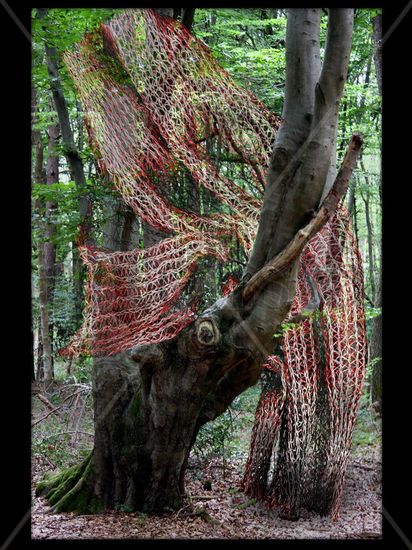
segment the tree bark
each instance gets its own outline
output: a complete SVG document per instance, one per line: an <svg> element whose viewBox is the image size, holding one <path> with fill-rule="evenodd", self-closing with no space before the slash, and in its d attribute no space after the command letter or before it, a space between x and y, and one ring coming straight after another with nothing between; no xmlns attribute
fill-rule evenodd
<svg viewBox="0 0 412 550"><path fill-rule="evenodd" d="M120 250L124 251L139 247L139 242L141 235L136 214L119 198L108 196L104 202L104 210L105 220L103 228L103 247L113 251Z"/></svg>
<svg viewBox="0 0 412 550"><path fill-rule="evenodd" d="M38 286L39 296L40 318L41 342L39 342L39 347L42 352L42 375L44 380L48 381L53 379L52 347L49 329L49 307L47 291L47 281L46 266L43 242L39 242L37 247L38 255ZM36 154L35 183L45 183L43 179L43 148L41 140L35 142ZM42 206L38 198L35 203L35 209L40 219L42 215ZM43 232L43 224L40 224L40 231ZM40 131L38 135L40 139Z"/></svg>
<svg viewBox="0 0 412 550"><path fill-rule="evenodd" d="M375 407L379 413L381 413L382 405L382 312L372 320L372 327L369 351L369 360L374 362L372 369L371 398L373 403L377 403ZM379 15L374 18L374 35L375 51L374 60L379 91L382 95L382 50L381 46L382 34L382 16ZM375 302L375 307L382 308L382 255L380 252L380 263Z"/></svg>
<svg viewBox="0 0 412 550"><path fill-rule="evenodd" d="M379 92L382 96L382 15L378 14L373 20L373 36L375 49L374 56L374 61Z"/></svg>
<svg viewBox="0 0 412 550"><path fill-rule="evenodd" d="M87 187L83 164L81 157L75 143L66 100L63 91L58 66L58 53L55 47L45 43L45 49L48 73L50 78L50 87L52 94L54 105L58 116L61 132L64 153L72 175L72 177L79 189L80 194L79 201L79 207L81 223L86 223L86 233L90 233L90 218L88 221L88 216L90 213L90 201L87 195ZM42 19L47 16L48 10L45 8L38 8L38 18Z"/></svg>
<svg viewBox="0 0 412 550"><path fill-rule="evenodd" d="M298 163L303 152L303 146L308 137L313 119L315 99L315 87L320 71L319 35L320 9L289 10L287 21L286 78L285 100L282 115L283 122L279 130L272 155L266 186L260 224L246 274L249 278L266 263L269 247L272 242L272 257L286 245L288 228L282 231L281 215L292 179L298 168ZM303 219L297 212L296 229Z"/></svg>
<svg viewBox="0 0 412 550"><path fill-rule="evenodd" d="M194 20L194 16L196 8L184 8L182 20L182 23L187 29L190 32L192 28Z"/></svg>
<svg viewBox="0 0 412 550"><path fill-rule="evenodd" d="M40 334L38 348L41 352L41 360L42 369L38 369L38 375L41 375L44 380L53 380L52 346L50 337L49 324L48 285L44 245L43 239L46 231L44 222L38 221L39 241L37 244L38 258L38 282L40 317ZM34 146L35 154L33 181L37 184L47 184L46 175L43 164L44 160L43 147L40 130L32 130L32 145ZM37 103L34 86L32 85L32 119L34 123L36 117ZM43 208L40 199L36 199L34 208L39 220L43 218Z"/></svg>
<svg viewBox="0 0 412 550"><path fill-rule="evenodd" d="M47 285L46 264L44 254L44 248L41 242L38 247L38 259L39 281L38 285L39 289L39 299L40 311L41 333L42 351L43 359L43 376L45 381L53 380L52 344L50 334L49 311L49 305L47 293Z"/></svg>
<svg viewBox="0 0 412 550"><path fill-rule="evenodd" d="M363 162L361 159L360 164L361 168L364 174L364 178L368 188L364 196L362 192L362 194L365 210L365 216L367 231L368 257L368 267L369 281L371 292L371 298L374 303L375 297L375 265L373 247L373 230L371 218L369 193L370 183L369 177L366 174L366 170Z"/></svg>
<svg viewBox="0 0 412 550"><path fill-rule="evenodd" d="M174 13L174 8L154 8L154 10L158 12L160 15L165 16L172 17L173 19Z"/></svg>
<svg viewBox="0 0 412 550"><path fill-rule="evenodd" d="M319 9L294 9L288 14L286 96L282 127L277 138L267 177L267 183L257 240L242 283L232 294L215 302L174 339L153 346L142 346L111 358L96 359L93 378L95 410L95 446L90 458L78 467L47 479L39 485L38 492L46 491L50 502L56 510L73 510L90 512L122 504L146 512L163 512L181 507L184 493L184 473L190 451L201 426L224 412L236 396L258 381L264 361L274 348L273 335L288 313L294 297L297 275L297 258L245 302L242 296L246 282L281 252L308 221L319 204L326 181L333 149L339 103L345 80L350 49L353 18L353 9L331 9L324 65L319 76Z"/></svg>
<svg viewBox="0 0 412 550"><path fill-rule="evenodd" d="M382 314L380 311L377 316L372 319L372 323L371 336L369 350L369 361L375 361L372 368L371 393L372 403L374 403L377 412L381 413L382 389ZM382 265L379 270L379 275L376 295L375 300L375 308L382 308L382 286L381 282L382 272Z"/></svg>
<svg viewBox="0 0 412 550"><path fill-rule="evenodd" d="M56 232L56 227L54 217L55 212L57 208L57 203L50 201L46 201L45 217L46 221L45 230L44 254L47 285L47 296L50 304L53 300L55 281L56 247L54 240ZM46 181L47 185L53 185L59 181L59 157L56 148L58 144L60 132L59 125L55 124L48 127L48 145L47 154Z"/></svg>
<svg viewBox="0 0 412 550"><path fill-rule="evenodd" d="M43 245L45 271L47 290L47 299L49 306L49 310L53 312L54 294L56 275L56 248L55 237L56 233L55 214L57 207L56 201L46 201L45 210L45 230L44 234L45 238ZM60 129L59 124L53 124L48 129L48 143L47 154L46 179L47 185L53 185L59 181L59 156L57 152L57 147L60 135ZM54 361L53 352L54 334L53 319L49 320L49 333L52 355L51 354L53 373L54 378Z"/></svg>
<svg viewBox="0 0 412 550"><path fill-rule="evenodd" d="M247 301L293 262L298 257L307 243L327 222L337 207L340 200L346 193L347 187L359 154L362 142L362 138L358 135L354 134L349 145L347 153L341 169L331 189L329 190L318 211L306 225L300 229L284 249L275 258L270 261L257 273L247 282L243 290L243 300Z"/></svg>

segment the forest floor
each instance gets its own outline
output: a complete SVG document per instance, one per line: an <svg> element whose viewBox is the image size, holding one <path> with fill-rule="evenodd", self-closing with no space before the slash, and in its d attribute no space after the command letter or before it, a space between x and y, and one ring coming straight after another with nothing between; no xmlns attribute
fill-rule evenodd
<svg viewBox="0 0 412 550"><path fill-rule="evenodd" d="M238 484L242 476L244 460L223 461L217 458L206 465L193 462L187 472L186 488L188 495L185 506L178 512L161 516L147 516L143 514L112 511L94 515L76 515L72 513L50 514L46 500L34 496L34 486L49 466L38 455L33 461L32 539L377 539L381 538L381 456L380 445L357 446L351 455L346 477L339 520L333 522L328 518L309 513L294 523L280 518L276 510L270 510L238 491ZM211 490L204 490L205 479L211 480Z"/></svg>

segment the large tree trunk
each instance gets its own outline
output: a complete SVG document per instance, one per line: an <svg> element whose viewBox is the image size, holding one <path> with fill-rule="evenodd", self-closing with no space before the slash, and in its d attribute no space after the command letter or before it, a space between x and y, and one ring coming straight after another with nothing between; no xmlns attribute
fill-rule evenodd
<svg viewBox="0 0 412 550"><path fill-rule="evenodd" d="M125 203L118 198L109 196L105 198L104 209L104 214L105 220L103 228L103 244L104 248L114 251L119 250L126 251L139 247L140 232L136 215Z"/></svg>
<svg viewBox="0 0 412 550"><path fill-rule="evenodd" d="M288 313L294 297L297 274L297 257L272 279L258 283L246 301L244 291L265 265L279 254L311 217L311 211L318 208L327 177L334 145L338 110L346 75L351 43L353 9L331 9L327 44L322 72L319 66L319 9L291 10L288 17L286 95L282 126L278 136L269 169L258 237L241 285L230 295L217 301L174 339L157 345L143 346L111 358L96 359L93 377L93 389L95 404L95 445L91 456L82 465L60 475L51 476L38 486L38 493L45 491L56 510L73 510L89 512L122 504L146 512L161 512L180 508L184 492L184 473L190 450L202 425L223 413L237 395L258 381L266 357L273 352L273 334Z"/></svg>

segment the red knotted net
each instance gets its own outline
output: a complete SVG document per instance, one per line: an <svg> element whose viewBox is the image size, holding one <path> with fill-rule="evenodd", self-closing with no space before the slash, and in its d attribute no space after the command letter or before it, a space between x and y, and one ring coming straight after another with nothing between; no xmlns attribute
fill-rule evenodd
<svg viewBox="0 0 412 550"><path fill-rule="evenodd" d="M63 354L111 355L142 344L161 342L176 336L195 316L194 303L180 308L176 305L199 259L209 254L224 262L229 256L231 238L236 238L248 255L256 234L266 174L279 120L252 94L235 84L230 75L216 63L205 44L191 35L182 25L149 9L127 9L94 33L87 35L74 51L65 54L65 61L83 105L88 135L101 171L107 173L121 197L143 221L168 234L164 240L150 248L115 253L82 244L80 251L88 271L83 325ZM310 241L302 255L297 293L289 318L304 308L311 296L311 280L322 300L319 316L308 317L284 332L281 357L271 357L265 369L268 379L258 406L243 489L271 505L278 504L290 515L301 505L320 507L323 512L336 515L363 376L365 360L365 337L361 262L345 210L341 207L330 222ZM221 213L204 215L179 208L167 197L170 183L188 175L198 185L212 193L222 206ZM243 164L243 185L228 176L212 159L208 143L212 138L218 142L220 151ZM230 293L237 284L230 279L223 292Z"/></svg>
<svg viewBox="0 0 412 550"><path fill-rule="evenodd" d="M292 319L310 300L312 290L308 280L314 285L321 301L319 311L285 328L281 348L282 358L273 356L265 369L272 373L272 385L277 386L275 390L264 388L256 413L249 454L242 486L247 493L266 502L269 507L279 506L285 516L296 517L301 506L337 518L353 429L365 371L366 339L363 305L363 271L357 244L351 231L348 212L341 206L326 226L307 244L301 258L299 281L295 300L288 318ZM274 375L272 365L275 360L278 367Z"/></svg>
<svg viewBox="0 0 412 550"><path fill-rule="evenodd" d="M74 51L66 53L65 61L83 105L88 133L101 170L108 173L121 197L141 219L172 236L147 250L128 253L113 253L84 246L81 252L88 269L83 325L73 341L62 353L70 354L83 352L111 355L140 344L160 342L172 338L193 319L193 308L189 307L176 311L173 307L189 278L199 258L210 254L223 261L228 256L229 240L234 237L249 251L255 237L265 174L279 121L254 95L236 85L227 72L218 65L203 42L194 38L182 25L149 9L123 11L97 32L87 35ZM167 197L168 183L188 173L194 183L209 190L223 206L223 213L203 215L176 207ZM247 183L244 187L220 173L207 152L206 141L212 137L218 138L221 151L242 162Z"/></svg>

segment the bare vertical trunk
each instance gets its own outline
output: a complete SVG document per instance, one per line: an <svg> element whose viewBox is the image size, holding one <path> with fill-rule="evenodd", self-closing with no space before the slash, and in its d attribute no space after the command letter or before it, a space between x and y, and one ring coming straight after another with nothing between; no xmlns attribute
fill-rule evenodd
<svg viewBox="0 0 412 550"><path fill-rule="evenodd" d="M46 221L45 234L44 252L46 271L48 298L51 304L54 292L56 269L56 245L54 241L56 230L55 220L53 218L58 205L54 202L50 201L46 201L45 220ZM57 148L60 132L59 124L55 124L48 128L48 145L47 154L46 181L47 185L52 185L58 182L59 178L59 157L57 152Z"/></svg>
<svg viewBox="0 0 412 550"><path fill-rule="evenodd" d="M356 178L353 178L350 183L349 188L347 206L349 213L353 216L354 209L355 203L355 198L356 182Z"/></svg>
<svg viewBox="0 0 412 550"><path fill-rule="evenodd" d="M191 31L192 26L193 26L195 10L197 8L184 8L182 20L183 25L187 28L187 30Z"/></svg>
<svg viewBox="0 0 412 550"><path fill-rule="evenodd" d="M372 327L369 351L369 361L374 361L372 369L371 394L372 401L377 412L381 413L382 387L382 314L380 311L377 316L372 319ZM382 265L379 270L379 274L377 290L375 300L375 308L382 308L382 287L381 283L382 269Z"/></svg>
<svg viewBox="0 0 412 550"><path fill-rule="evenodd" d="M37 355L36 376L36 380L42 380L44 377L44 368L43 353L43 349L41 329L41 321L39 317L39 326L37 330L38 335L37 338Z"/></svg>
<svg viewBox="0 0 412 550"><path fill-rule="evenodd" d="M377 411L381 413L382 391L382 313L378 313L380 314L372 320L372 327L369 351L369 361L374 361L372 372L371 397ZM382 16L378 15L373 19L374 27L374 37L375 51L374 60L379 91L382 95L382 49L381 45L382 35ZM380 262L375 301L375 307L382 308L382 256L380 256Z"/></svg>
<svg viewBox="0 0 412 550"><path fill-rule="evenodd" d="M34 355L34 350L36 350L38 343L36 340L37 336L37 332L33 330L33 327L31 332L32 340L32 348L31 348L33 351L32 355L31 370L31 382L35 382L36 380L35 366Z"/></svg>
<svg viewBox="0 0 412 550"><path fill-rule="evenodd" d="M382 43L381 45L382 37L382 15L378 14L373 20L373 37L375 49L374 57L374 61L377 79L379 93L382 95Z"/></svg>
<svg viewBox="0 0 412 550"><path fill-rule="evenodd" d="M52 94L54 105L58 116L61 132L64 154L70 170L72 179L74 180L79 191L79 209L83 238L85 242L91 242L91 203L87 192L86 179L82 160L75 142L71 126L67 104L61 83L58 65L58 54L56 48L45 42L45 49L48 73L50 78L50 87ZM82 315L83 287L85 272L75 244L73 242L73 281L76 298L76 305L77 315L80 321ZM46 18L48 12L48 8L39 8L37 17L40 19Z"/></svg>
<svg viewBox="0 0 412 550"><path fill-rule="evenodd" d="M91 222L90 218L91 204L87 192L86 178L84 171L83 163L75 143L72 129L70 123L68 108L61 83L58 65L58 54L56 49L46 44L45 47L48 71L50 78L50 85L55 107L59 120L64 151L65 156L74 181L79 189L80 194L79 201L79 207L81 223L84 224L84 229L87 241L91 228ZM44 17L48 11L43 8L38 9L39 17Z"/></svg>
<svg viewBox="0 0 412 550"><path fill-rule="evenodd" d="M374 239L370 208L370 204L369 191L371 183L369 178L366 173L366 169L362 159L360 161L360 165L364 174L364 177L367 188L365 195L362 194L365 210L365 218L367 229L368 260L368 268L369 280L371 291L371 297L373 303L375 299L375 266L373 244Z"/></svg>
<svg viewBox="0 0 412 550"><path fill-rule="evenodd" d="M39 296L40 318L40 322L41 340L39 337L39 348L42 353L42 371L37 373L43 375L44 380L49 380L53 379L52 349L49 327L49 307L47 291L47 280L46 267L44 253L44 246L43 242L39 242L37 246L38 256L38 286ZM42 183L37 178L42 175L43 154L43 150L41 142L36 144L36 158L35 183ZM42 207L39 199L36 199L35 208L39 216L42 217ZM39 229L43 229L42 223Z"/></svg>
<svg viewBox="0 0 412 550"><path fill-rule="evenodd" d="M41 329L43 349L44 380L48 381L53 379L52 343L50 336L49 307L47 292L47 284L46 265L44 253L44 248L41 243L38 248L39 281L39 299L40 309Z"/></svg>
<svg viewBox="0 0 412 550"><path fill-rule="evenodd" d="M315 101L315 87L320 74L319 29L320 14L319 9L289 10L287 22L288 47L286 53L286 91L282 116L283 122L279 130L271 160L258 232L247 268L246 279L255 273L272 257L286 245L286 235L280 223L283 215L294 214L284 211L295 201L285 204L290 179L289 168L308 137L313 121ZM304 24L307 28L302 38L298 32ZM300 218L296 216L296 226L302 225L303 213ZM313 207L308 204L308 211Z"/></svg>
<svg viewBox="0 0 412 550"><path fill-rule="evenodd" d="M369 276L371 292L371 298L374 303L375 301L375 264L373 246L373 230L370 212L370 200L367 196L364 201L365 207L365 214L367 227L368 243L369 272Z"/></svg>
<svg viewBox="0 0 412 550"><path fill-rule="evenodd" d="M105 222L103 228L103 247L113 251L120 250L124 251L136 248L139 244L140 231L139 230L137 216L121 199L109 196L105 198L104 209Z"/></svg>
<svg viewBox="0 0 412 550"><path fill-rule="evenodd" d="M147 248L156 244L163 240L166 236L165 233L155 228L146 222L142 221L143 235L144 248Z"/></svg>
<svg viewBox="0 0 412 550"><path fill-rule="evenodd" d="M43 246L45 270L47 289L47 298L49 306L49 312L53 308L54 294L56 275L56 245L55 241L56 227L54 218L57 207L57 203L50 201L46 201L45 210L45 240ZM48 129L48 143L47 154L46 181L46 185L52 185L58 182L59 178L59 157L57 151L57 147L60 134L60 129L59 124L53 124ZM49 331L52 354L52 363L54 371L53 349L54 333L53 323L49 321Z"/></svg>
<svg viewBox="0 0 412 550"><path fill-rule="evenodd" d="M354 233L355 235L356 241L359 246L359 241L358 220L358 213L356 197L355 192L356 185L354 182L353 187L354 185L354 191L352 195L351 205L351 209L350 211L352 215L352 220Z"/></svg>
<svg viewBox="0 0 412 550"><path fill-rule="evenodd" d="M47 287L47 274L45 260L43 237L45 230L43 223L39 222L40 241L37 245L38 257L38 288L39 292L40 324L41 338L39 338L39 347L42 352L42 356L43 376L44 380L51 380L53 377L52 350L49 328L49 319ZM36 184L46 184L46 179L43 164L44 160L43 149L40 130L34 130L32 133L32 143L35 149L35 162L33 179ZM35 118L36 114L36 100L34 86L32 89L32 117ZM34 206L40 220L43 214L40 200L36 199Z"/></svg>

